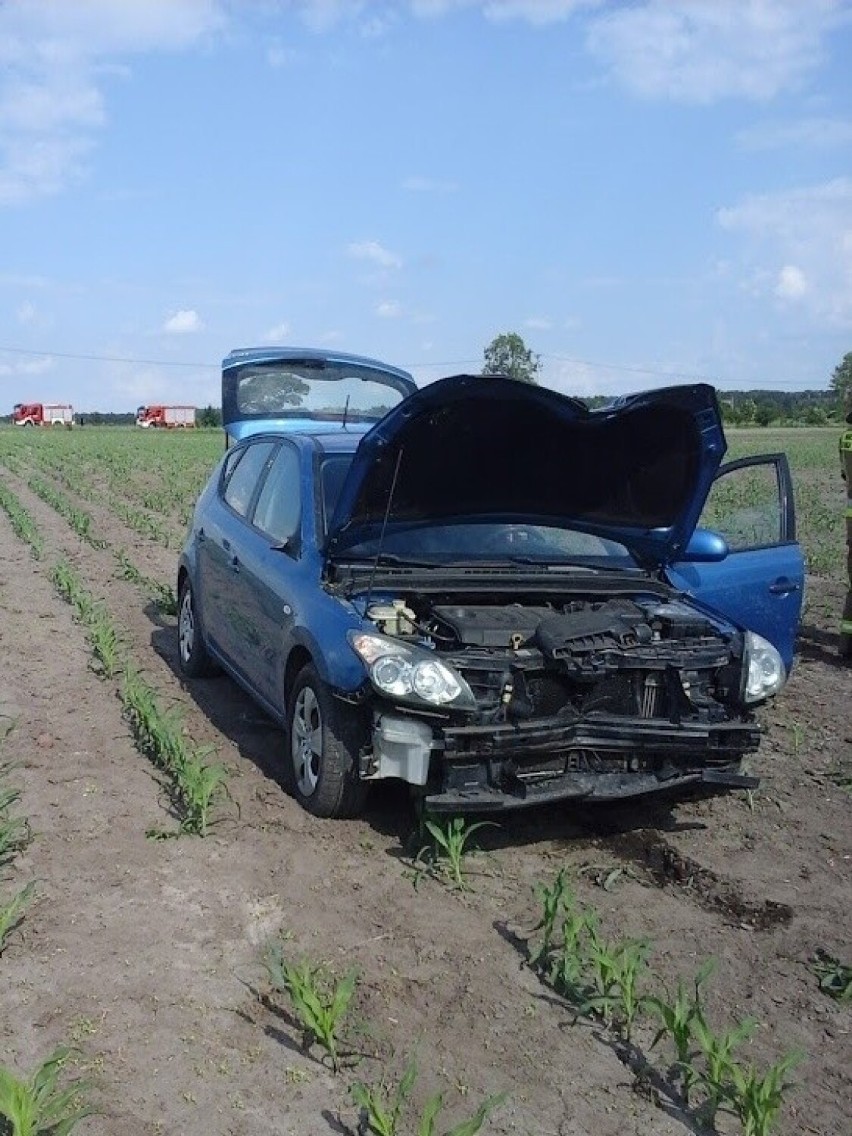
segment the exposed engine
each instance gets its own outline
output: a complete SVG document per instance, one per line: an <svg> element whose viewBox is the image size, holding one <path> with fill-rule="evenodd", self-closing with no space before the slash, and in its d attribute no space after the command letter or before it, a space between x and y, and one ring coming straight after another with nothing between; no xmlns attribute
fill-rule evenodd
<svg viewBox="0 0 852 1136"><path fill-rule="evenodd" d="M370 607L368 614L384 634L411 639L433 649L465 678L476 698L479 722L517 721L543 717L575 717L597 711L626 717L710 720L728 719L739 682L741 645L737 636L726 636L701 614L679 600L646 599L575 600L565 604L481 603L436 603L417 595Z"/></svg>

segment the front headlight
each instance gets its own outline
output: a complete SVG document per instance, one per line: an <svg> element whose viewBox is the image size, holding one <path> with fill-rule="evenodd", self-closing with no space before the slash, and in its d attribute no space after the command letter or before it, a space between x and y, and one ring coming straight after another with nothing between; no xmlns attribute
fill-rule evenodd
<svg viewBox="0 0 852 1136"><path fill-rule="evenodd" d="M347 634L349 642L366 667L372 684L379 693L399 701L456 709L475 709L475 699L464 678L425 649L407 645L388 637L364 632L351 631Z"/></svg>
<svg viewBox="0 0 852 1136"><path fill-rule="evenodd" d="M748 704L759 702L779 692L786 681L786 671L780 655L774 646L761 636L753 632L747 632L745 636L743 667L743 678L741 694L743 703Z"/></svg>

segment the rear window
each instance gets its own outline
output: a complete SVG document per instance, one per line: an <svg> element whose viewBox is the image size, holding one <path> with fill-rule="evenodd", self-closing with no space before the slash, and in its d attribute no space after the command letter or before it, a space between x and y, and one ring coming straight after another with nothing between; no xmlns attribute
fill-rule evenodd
<svg viewBox="0 0 852 1136"><path fill-rule="evenodd" d="M257 417L291 418L308 418L320 421L375 421L382 417L403 398L404 392L390 384L387 377L372 369L327 365L319 369L306 363L284 363L278 362L244 366L237 373L235 387L235 417L241 420Z"/></svg>

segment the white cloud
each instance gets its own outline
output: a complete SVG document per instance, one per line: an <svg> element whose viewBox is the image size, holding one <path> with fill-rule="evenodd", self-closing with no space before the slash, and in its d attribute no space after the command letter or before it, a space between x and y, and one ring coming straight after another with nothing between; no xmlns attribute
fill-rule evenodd
<svg viewBox="0 0 852 1136"><path fill-rule="evenodd" d="M827 149L849 145L852 141L852 119L813 117L786 122L770 122L758 124L741 131L736 135L736 141L741 148L754 151L778 149Z"/></svg>
<svg viewBox="0 0 852 1136"><path fill-rule="evenodd" d="M601 6L602 0L488 0L483 5L483 11L487 19L495 21L506 21L519 18L535 26L543 26L567 20L577 9Z"/></svg>
<svg viewBox="0 0 852 1136"><path fill-rule="evenodd" d="M298 53L292 48L287 47L279 43L273 43L266 49L267 61L271 67L275 69L284 68L290 66L298 57Z"/></svg>
<svg viewBox="0 0 852 1136"><path fill-rule="evenodd" d="M9 377L23 376L24 377L39 376L50 372L54 366L54 358L47 356L27 357L17 359L9 363L0 363L0 376Z"/></svg>
<svg viewBox="0 0 852 1136"><path fill-rule="evenodd" d="M24 325L32 323L35 319L37 314L35 306L29 302L24 302L18 306L15 314L17 319L20 324Z"/></svg>
<svg viewBox="0 0 852 1136"><path fill-rule="evenodd" d="M852 178L838 178L825 183L774 193L751 195L738 204L718 210L717 221L723 229L742 236L744 243L739 269L741 278L754 294L802 300L811 316L823 325L847 327L852 323Z"/></svg>
<svg viewBox="0 0 852 1136"><path fill-rule="evenodd" d="M286 342L291 334L291 326L286 320L270 328L261 335L261 341L265 343L274 344L281 344Z"/></svg>
<svg viewBox="0 0 852 1136"><path fill-rule="evenodd" d="M171 334L179 334L194 333L203 330L204 326L197 312L191 309L181 309L172 314L163 324L162 331Z"/></svg>
<svg viewBox="0 0 852 1136"><path fill-rule="evenodd" d="M402 308L398 301L386 300L379 303L376 307L375 311L379 317L388 319L399 318L402 314Z"/></svg>
<svg viewBox="0 0 852 1136"><path fill-rule="evenodd" d="M825 39L844 14L844 0L647 0L638 4L610 8L591 22L587 43L591 52L609 66L617 80L638 95L706 104L727 97L766 100L786 90L798 88L820 60Z"/></svg>
<svg viewBox="0 0 852 1136"><path fill-rule="evenodd" d="M550 320L544 317L533 316L528 318L524 322L524 326L531 330L540 330L542 331L551 330L552 324Z"/></svg>
<svg viewBox="0 0 852 1136"><path fill-rule="evenodd" d="M514 19L522 20L536 26L542 26L566 20L578 9L601 6L605 0L411 0L411 8L415 15L427 18L436 18L460 9L479 8L487 20L502 22Z"/></svg>
<svg viewBox="0 0 852 1136"><path fill-rule="evenodd" d="M801 298L808 290L807 280L802 270L794 265L784 265L779 273L775 289L776 294L779 298L793 300Z"/></svg>
<svg viewBox="0 0 852 1136"><path fill-rule="evenodd" d="M412 176L405 179L402 183L402 188L407 191L426 193L451 193L457 191L458 185L455 181L437 179L418 176Z"/></svg>
<svg viewBox="0 0 852 1136"><path fill-rule="evenodd" d="M154 50L182 50L225 25L221 0L29 0L25 3L0 4L0 205L20 204L35 197L58 193L86 175L86 159L94 144L95 135L108 121L101 84L106 75L120 74L123 68L114 58Z"/></svg>
<svg viewBox="0 0 852 1136"><path fill-rule="evenodd" d="M367 260L387 269L397 269L401 267L403 262L398 255L386 249L376 241L365 241L363 242L353 242L348 245L347 251L352 258Z"/></svg>

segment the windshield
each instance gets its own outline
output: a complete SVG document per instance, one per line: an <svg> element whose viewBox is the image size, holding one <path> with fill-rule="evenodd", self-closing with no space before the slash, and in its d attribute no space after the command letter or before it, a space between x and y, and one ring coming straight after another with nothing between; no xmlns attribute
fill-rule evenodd
<svg viewBox="0 0 852 1136"><path fill-rule="evenodd" d="M384 539L375 538L347 547L345 559L370 559L379 554L404 561L433 562L437 564L513 562L552 564L557 563L599 563L604 560L609 565L634 566L635 562L625 547L617 542L579 531L540 525L489 522L420 524L416 527L394 527L386 531Z"/></svg>

